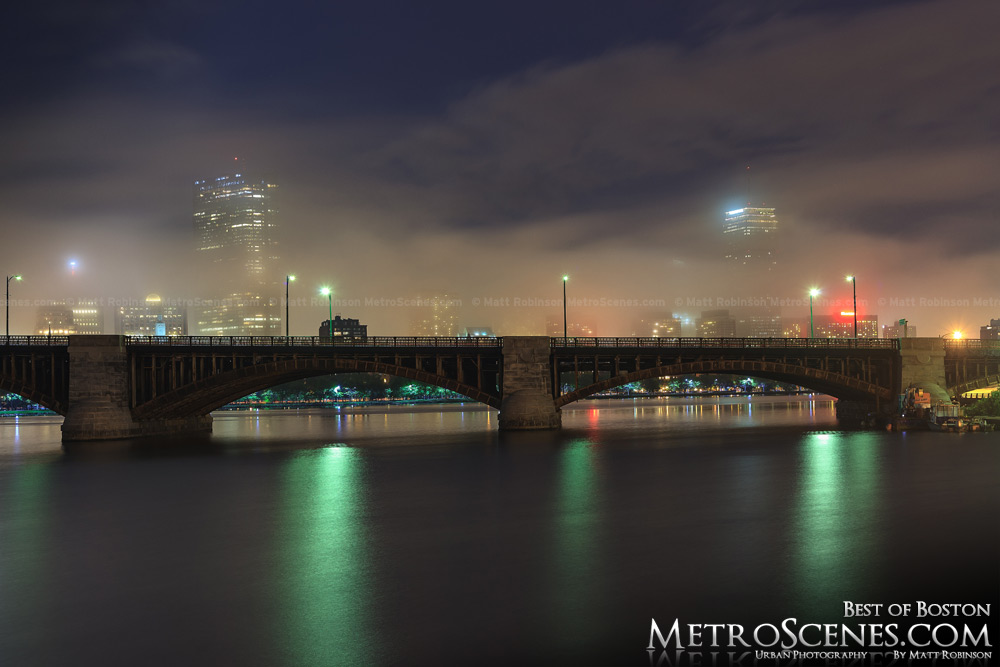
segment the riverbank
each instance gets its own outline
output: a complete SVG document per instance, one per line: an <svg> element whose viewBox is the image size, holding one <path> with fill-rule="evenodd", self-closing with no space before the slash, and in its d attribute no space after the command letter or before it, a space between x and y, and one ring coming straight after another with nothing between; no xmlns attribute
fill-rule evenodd
<svg viewBox="0 0 1000 667"><path fill-rule="evenodd" d="M476 402L468 398L444 399L435 397L423 399L404 398L333 399L325 399L281 401L236 401L219 409L225 411L252 409L264 410L271 409L301 409L324 408L360 406L358 407L445 404L461 405ZM742 398L811 395L815 392L805 391L731 392L723 391L703 391L699 392L634 392L627 394L598 394L581 400L621 400L667 398L681 398L692 399L710 397L725 397Z"/></svg>
<svg viewBox="0 0 1000 667"><path fill-rule="evenodd" d="M445 399L438 397L428 398L407 398L327 399L280 401L237 401L222 407L218 411L263 410L275 410L358 407L425 405L443 404L448 405L462 405L474 403L471 399L465 398ZM697 399L719 397L742 398L793 396L806 396L815 394L809 391L776 391L756 392L699 391L695 392L634 392L627 394L599 394L583 399L584 401L603 400L623 400L669 398ZM22 410L0 410L0 419L28 416L57 416L55 412L45 409L26 409Z"/></svg>

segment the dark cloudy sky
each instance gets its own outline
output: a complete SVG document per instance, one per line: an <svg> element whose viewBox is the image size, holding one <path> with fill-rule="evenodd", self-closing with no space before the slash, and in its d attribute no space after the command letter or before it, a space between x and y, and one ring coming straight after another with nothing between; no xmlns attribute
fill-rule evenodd
<svg viewBox="0 0 1000 667"><path fill-rule="evenodd" d="M899 1L567 2L138 2L58 0L23 4L6 13L0 42L5 64L0 110L0 267L27 275L16 298L140 297L150 292L188 298L201 290L190 278L192 181L240 169L272 177L282 189L283 263L301 278L294 288L311 299L317 286L332 282L342 298L393 298L448 290L463 300L462 325L487 324L508 332L540 333L550 309L474 308L474 298L558 298L564 272L577 296L659 300L663 310L696 316L705 300L747 295L796 300L815 284L833 299L850 296L844 273L859 274L859 298L884 322L905 316L926 336L963 326L971 333L1000 311L1000 142L1000 2ZM777 207L782 226L781 269L774 277L733 280L722 264L721 215L749 198ZM338 311L371 323L374 333L406 332L406 309L344 306ZM616 306L577 311L603 334L627 334L636 313ZM325 303L295 307L292 333L313 333ZM32 327L33 309L12 309L15 332ZM81 263L76 277L65 270L71 256Z"/></svg>

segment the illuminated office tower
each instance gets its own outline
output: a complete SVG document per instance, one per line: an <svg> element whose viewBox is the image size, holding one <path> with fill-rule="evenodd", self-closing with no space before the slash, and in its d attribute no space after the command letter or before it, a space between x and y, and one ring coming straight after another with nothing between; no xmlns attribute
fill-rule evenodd
<svg viewBox="0 0 1000 667"><path fill-rule="evenodd" d="M725 212L724 234L727 245L727 259L737 265L768 271L772 270L776 263L776 238L778 223L774 208L766 207L754 207L747 205L746 207Z"/></svg>
<svg viewBox="0 0 1000 667"><path fill-rule="evenodd" d="M197 329L201 335L281 335L281 288L283 277L275 268L278 249L277 235L276 184L236 173L211 180L196 181L194 189L194 222L199 269L199 284L207 302L198 315Z"/></svg>
<svg viewBox="0 0 1000 667"><path fill-rule="evenodd" d="M127 305L120 306L116 315L116 333L125 335L148 336L179 336L187 334L187 319L185 310L182 306L164 302L157 294L151 294L145 298L143 304L134 303Z"/></svg>

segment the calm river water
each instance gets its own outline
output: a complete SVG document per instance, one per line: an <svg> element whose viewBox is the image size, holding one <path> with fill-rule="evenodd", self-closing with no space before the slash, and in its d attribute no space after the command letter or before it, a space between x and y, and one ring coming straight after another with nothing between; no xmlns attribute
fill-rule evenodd
<svg viewBox="0 0 1000 667"><path fill-rule="evenodd" d="M0 665L67 665L696 664L694 655L648 651L652 618L666 634L672 624L735 624L747 629L795 617L798 623L949 624L987 630L995 646L1000 581L1000 435L838 431L831 400L807 398L591 400L564 409L562 432L498 434L495 411L469 406L216 413L213 435L202 440L61 448L58 417L0 418ZM844 601L888 604L944 603L989 604L991 616L918 619L915 610L900 617L844 618Z"/></svg>

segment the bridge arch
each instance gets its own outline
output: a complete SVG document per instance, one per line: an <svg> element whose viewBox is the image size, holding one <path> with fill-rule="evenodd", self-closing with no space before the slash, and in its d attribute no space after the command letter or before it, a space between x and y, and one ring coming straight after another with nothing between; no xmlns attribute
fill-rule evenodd
<svg viewBox="0 0 1000 667"><path fill-rule="evenodd" d="M207 414L246 395L285 383L310 377L343 373L375 373L406 378L445 388L496 408L500 407L500 393L492 394L466 384L428 372L390 364L345 358L321 359L295 359L262 363L225 372L160 395L149 401L133 407L134 417L141 419L165 419Z"/></svg>
<svg viewBox="0 0 1000 667"><path fill-rule="evenodd" d="M889 400L892 396L891 389L839 373L778 362L723 359L672 364L639 370L611 377L556 397L555 404L557 409L573 402L615 387L643 380L671 375L709 373L746 374L761 378L790 383L816 390L839 399L856 400Z"/></svg>
<svg viewBox="0 0 1000 667"><path fill-rule="evenodd" d="M983 388L1000 386L1000 374L994 374L992 375L987 375L952 386L946 388L946 390L952 397L958 397L967 392Z"/></svg>
<svg viewBox="0 0 1000 667"><path fill-rule="evenodd" d="M18 382L4 376L0 376L0 392L16 394L27 400L42 406L60 415L65 416L67 411L67 406L61 401L21 382Z"/></svg>

